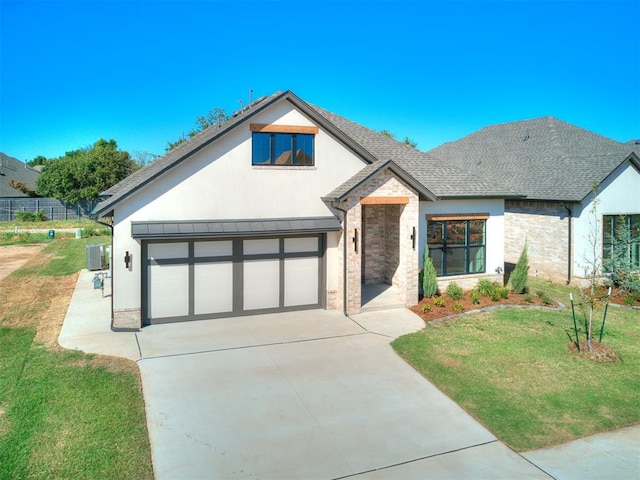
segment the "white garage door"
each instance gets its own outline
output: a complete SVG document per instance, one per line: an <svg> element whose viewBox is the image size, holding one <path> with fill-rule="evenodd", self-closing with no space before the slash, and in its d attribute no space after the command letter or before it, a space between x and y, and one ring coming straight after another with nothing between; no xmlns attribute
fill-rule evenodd
<svg viewBox="0 0 640 480"><path fill-rule="evenodd" d="M143 251L146 262L143 290L146 294L145 311L146 324L161 323L322 307L323 291L323 250L324 235L294 237L248 238L213 240L164 241L158 240L143 242Z"/></svg>

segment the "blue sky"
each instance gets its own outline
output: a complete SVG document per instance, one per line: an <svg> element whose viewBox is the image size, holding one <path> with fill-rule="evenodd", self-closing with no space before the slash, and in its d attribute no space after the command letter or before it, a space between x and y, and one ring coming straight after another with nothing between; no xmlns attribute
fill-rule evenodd
<svg viewBox="0 0 640 480"><path fill-rule="evenodd" d="M239 108L238 99L247 102L251 88L254 98L288 89L308 101L374 129L388 129L401 138L408 136L417 141L420 149L427 150L492 124L550 115L622 142L640 137L640 42L637 30L640 7L639 1L385 1L381 0L271 1L62 1L0 0L0 151L25 161L41 154L50 158L89 145L100 138L115 139L121 149L162 154L167 143L193 128L195 118L218 106L229 112Z"/></svg>

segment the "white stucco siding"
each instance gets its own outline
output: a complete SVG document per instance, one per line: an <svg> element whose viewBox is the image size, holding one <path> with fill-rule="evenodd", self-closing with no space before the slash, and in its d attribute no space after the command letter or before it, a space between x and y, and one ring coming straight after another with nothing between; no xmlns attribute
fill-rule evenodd
<svg viewBox="0 0 640 480"><path fill-rule="evenodd" d="M427 225L426 216L434 214L449 214L453 215L464 214L487 213L489 217L486 223L486 273L495 274L496 268L504 266L504 199L475 199L473 200L449 200L434 202L420 202L419 229L419 253L420 269L422 266L426 239Z"/></svg>
<svg viewBox="0 0 640 480"><path fill-rule="evenodd" d="M328 216L333 214L321 198L330 192L365 166L364 162L338 142L321 128L315 138L315 165L311 167L252 167L252 147L250 123L309 126L314 124L285 101L281 101L235 129L211 145L196 153L119 204L114 210L114 273L118 278L114 290L114 310L140 307L140 243L131 237L131 221L229 220ZM337 273L333 267L332 260L328 260L327 290L335 288ZM134 255L133 271L126 271L121 259L126 250ZM331 250L337 242L330 242L327 259L336 258Z"/></svg>
<svg viewBox="0 0 640 480"><path fill-rule="evenodd" d="M598 230L598 237L596 251L601 255L602 249L602 219L604 215L640 214L640 173L630 162L625 162L600 185L597 195L599 202L597 206ZM593 195L589 195L585 200L582 208L575 208L573 212L575 233L574 239L574 276L583 277L590 257L589 252L593 248L589 239L593 223L591 210L593 205Z"/></svg>

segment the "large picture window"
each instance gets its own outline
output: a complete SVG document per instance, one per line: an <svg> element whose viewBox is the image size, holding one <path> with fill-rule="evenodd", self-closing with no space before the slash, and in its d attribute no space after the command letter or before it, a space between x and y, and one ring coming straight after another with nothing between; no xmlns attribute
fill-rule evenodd
<svg viewBox="0 0 640 480"><path fill-rule="evenodd" d="M314 134L294 133L254 132L252 135L252 165L295 166L314 166Z"/></svg>
<svg viewBox="0 0 640 480"><path fill-rule="evenodd" d="M446 276L477 273L484 273L486 268L486 218L457 218L439 219L435 217L427 220L427 241L429 252L438 276Z"/></svg>
<svg viewBox="0 0 640 480"><path fill-rule="evenodd" d="M626 262L626 268L640 269L640 214L629 214L627 215L603 215L603 262L606 270L611 270L612 263L619 262Z"/></svg>

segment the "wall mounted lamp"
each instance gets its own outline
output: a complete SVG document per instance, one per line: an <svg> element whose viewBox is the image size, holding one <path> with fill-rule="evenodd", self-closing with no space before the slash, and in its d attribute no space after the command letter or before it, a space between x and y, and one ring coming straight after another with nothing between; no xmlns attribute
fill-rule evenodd
<svg viewBox="0 0 640 480"><path fill-rule="evenodd" d="M411 237L412 243L412 249L415 250L416 248L416 228L414 225L412 228L412 233L410 239Z"/></svg>
<svg viewBox="0 0 640 480"><path fill-rule="evenodd" d="M355 253L358 253L358 230L356 227L354 230L353 244L354 242L354 249Z"/></svg>
<svg viewBox="0 0 640 480"><path fill-rule="evenodd" d="M126 269L130 269L131 267L131 258L132 256L129 251L126 251L124 258L125 267Z"/></svg>

